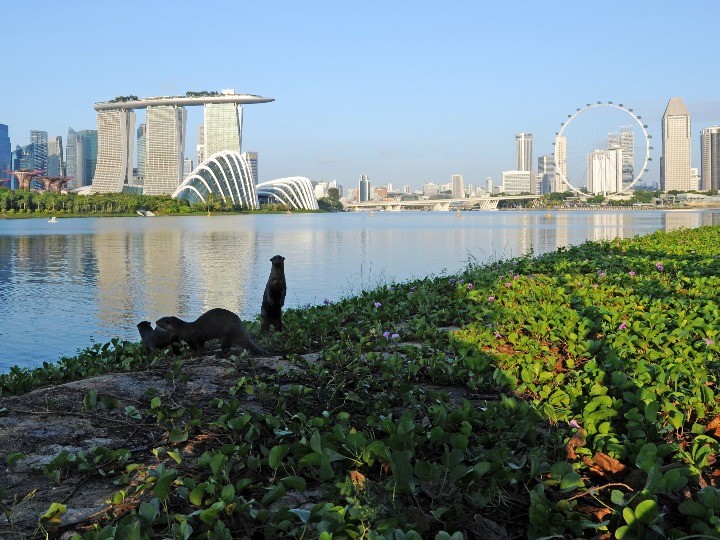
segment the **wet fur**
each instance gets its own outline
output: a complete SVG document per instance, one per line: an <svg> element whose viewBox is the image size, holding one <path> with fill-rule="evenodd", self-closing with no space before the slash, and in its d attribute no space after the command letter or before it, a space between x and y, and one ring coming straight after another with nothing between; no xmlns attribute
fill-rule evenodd
<svg viewBox="0 0 720 540"><path fill-rule="evenodd" d="M152 325L149 321L142 321L136 325L141 337L141 341L145 347L148 354L152 354L156 350L162 349L172 345L173 352L177 353L180 349L181 339L164 329L157 327L153 330Z"/></svg>
<svg viewBox="0 0 720 540"><path fill-rule="evenodd" d="M192 322L187 322L175 317L164 317L156 321L157 326L166 330L186 342L192 350L198 353L202 352L205 342L214 339L219 339L221 346L221 355L226 356L229 352L231 347L236 344L256 355L268 355L265 351L260 348L253 342L239 317L231 311L221 308L215 308L206 312Z"/></svg>
<svg viewBox="0 0 720 540"><path fill-rule="evenodd" d="M261 331L264 332L268 331L271 323L277 331L282 331L282 309L286 295L286 283L284 269L284 257L277 255L270 259L272 263L271 272L264 291L261 309Z"/></svg>

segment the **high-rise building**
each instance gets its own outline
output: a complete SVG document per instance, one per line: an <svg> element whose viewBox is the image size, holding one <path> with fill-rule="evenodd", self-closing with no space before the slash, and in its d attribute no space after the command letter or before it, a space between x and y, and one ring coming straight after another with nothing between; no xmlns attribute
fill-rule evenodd
<svg viewBox="0 0 720 540"><path fill-rule="evenodd" d="M12 166L12 153L11 142L10 142L8 126L4 124L0 124L0 181L5 181L10 180L11 175L5 171L11 170Z"/></svg>
<svg viewBox="0 0 720 540"><path fill-rule="evenodd" d="M251 151L247 152L243 152L242 155L250 167L253 177L255 184L259 183L258 158L258 153L255 151Z"/></svg>
<svg viewBox="0 0 720 540"><path fill-rule="evenodd" d="M217 152L228 150L241 152L242 114L242 108L236 103L205 103L204 108L204 156L208 157ZM235 90L230 89L221 91L221 95L233 95Z"/></svg>
<svg viewBox="0 0 720 540"><path fill-rule="evenodd" d="M451 183L452 187L451 188L453 198L464 198L464 180L462 175L452 175L451 179Z"/></svg>
<svg viewBox="0 0 720 540"><path fill-rule="evenodd" d="M146 127L146 123L141 123L137 129L137 176L144 179L146 172L146 160L147 148Z"/></svg>
<svg viewBox="0 0 720 540"><path fill-rule="evenodd" d="M487 177L486 180L486 191L488 194L492 194L493 190L493 182L491 177Z"/></svg>
<svg viewBox="0 0 720 540"><path fill-rule="evenodd" d="M549 155L538 156L538 165L537 172L541 176L537 194L546 194L552 192L556 183L555 164L554 156Z"/></svg>
<svg viewBox="0 0 720 540"><path fill-rule="evenodd" d="M194 165L192 159L188 158L184 158L183 169L183 180L189 176L192 172L194 168Z"/></svg>
<svg viewBox="0 0 720 540"><path fill-rule="evenodd" d="M720 126L713 126L701 130L701 177L699 190L703 191L716 190L720 189Z"/></svg>
<svg viewBox="0 0 720 540"><path fill-rule="evenodd" d="M555 184L552 190L554 192L566 192L569 188L565 182L569 182L567 168L567 143L565 135L556 138L555 149L555 161L556 165L555 178Z"/></svg>
<svg viewBox="0 0 720 540"><path fill-rule="evenodd" d="M72 128L68 128L68 133L66 143L66 147L65 158L66 162L65 167L65 174L69 179L69 186L74 188L79 187L76 183L78 162L77 161L77 132Z"/></svg>
<svg viewBox="0 0 720 540"><path fill-rule="evenodd" d="M515 135L516 151L516 170L521 171L532 171L532 133L519 133Z"/></svg>
<svg viewBox="0 0 720 540"><path fill-rule="evenodd" d="M123 109L110 109L106 110L99 110L97 115L98 127L98 148L97 167L92 182L92 192L121 192L125 184L131 183L133 164L133 147L135 127L135 114L133 110Z"/></svg>
<svg viewBox="0 0 720 540"><path fill-rule="evenodd" d="M612 148L607 150L596 150L587 156L587 172L586 185L588 193L605 195L609 193L616 193L622 190L622 148Z"/></svg>
<svg viewBox="0 0 720 540"><path fill-rule="evenodd" d="M670 99L662 119L663 154L661 158L661 168L660 189L665 192L673 190L686 191L691 189L690 169L691 165L691 121L689 113L683 101L679 96Z"/></svg>
<svg viewBox="0 0 720 540"><path fill-rule="evenodd" d="M502 171L502 191L508 195L514 195L528 193L532 193L535 176L531 171Z"/></svg>
<svg viewBox="0 0 720 540"><path fill-rule="evenodd" d="M608 149L621 148L623 152L622 157L623 183L626 187L634 179L634 134L632 126L621 126L620 131L608 134Z"/></svg>
<svg viewBox="0 0 720 540"><path fill-rule="evenodd" d="M37 169L46 170L47 168L48 142L48 133L45 131L35 130L31 130L30 135L30 140L33 147L33 168Z"/></svg>
<svg viewBox="0 0 720 540"><path fill-rule="evenodd" d="M94 130L82 130L77 132L76 138L77 169L77 173L74 187L79 188L89 186L95 186L95 178L98 166L98 156L99 150L98 131Z"/></svg>
<svg viewBox="0 0 720 540"><path fill-rule="evenodd" d="M403 188L403 193L405 194L409 194L410 192L410 186L408 185L404 185Z"/></svg>
<svg viewBox="0 0 720 540"><path fill-rule="evenodd" d="M361 175L359 180L358 197L358 202L366 202L370 200L370 183L369 179L367 175Z"/></svg>
<svg viewBox="0 0 720 540"><path fill-rule="evenodd" d="M205 161L205 155L204 148L205 150L204 141L204 126L205 125L201 124L198 129L198 142L196 146L196 161L198 165L199 165Z"/></svg>
<svg viewBox="0 0 720 540"><path fill-rule="evenodd" d="M147 140L146 170L143 194L148 195L171 195L178 187L182 181L185 139L186 111L183 107L161 105L147 108L146 118Z"/></svg>
<svg viewBox="0 0 720 540"><path fill-rule="evenodd" d="M56 136L49 139L48 143L47 166L46 175L49 177L59 177L64 176L63 163L63 153L62 136Z"/></svg>

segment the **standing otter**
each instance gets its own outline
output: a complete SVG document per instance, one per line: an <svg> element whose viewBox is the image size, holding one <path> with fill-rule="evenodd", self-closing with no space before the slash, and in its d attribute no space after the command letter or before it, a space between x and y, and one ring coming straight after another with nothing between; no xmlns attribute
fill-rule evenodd
<svg viewBox="0 0 720 540"><path fill-rule="evenodd" d="M277 255L270 259L272 263L271 272L264 291L261 309L261 331L266 332L272 324L278 331L282 331L281 311L286 295L286 283L284 271L284 257Z"/></svg>
<svg viewBox="0 0 720 540"><path fill-rule="evenodd" d="M179 351L180 339L162 328L158 327L154 329L149 321L142 321L136 325L141 337L141 341L145 347L148 354L152 354L157 349L162 349L172 345L173 352L177 353Z"/></svg>
<svg viewBox="0 0 720 540"><path fill-rule="evenodd" d="M268 355L265 351L261 349L253 342L239 317L231 311L221 308L214 308L204 313L193 322L187 322L175 317L164 317L156 321L157 326L166 330L185 341L194 352L201 352L206 341L219 338L221 345L221 355L226 356L233 344L238 344L252 353L259 355Z"/></svg>

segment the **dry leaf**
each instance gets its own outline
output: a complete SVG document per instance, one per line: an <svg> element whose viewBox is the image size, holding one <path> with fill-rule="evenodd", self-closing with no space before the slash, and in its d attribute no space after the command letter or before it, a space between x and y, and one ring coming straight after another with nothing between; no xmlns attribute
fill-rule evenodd
<svg viewBox="0 0 720 540"><path fill-rule="evenodd" d="M613 474L613 475L623 473L627 470L627 467L616 459L602 452L596 452L593 457L594 460L598 468L603 472Z"/></svg>
<svg viewBox="0 0 720 540"><path fill-rule="evenodd" d="M356 470L349 471L349 476L353 484L357 489L362 490L364 489L365 485L366 478L363 474Z"/></svg>
<svg viewBox="0 0 720 540"><path fill-rule="evenodd" d="M571 438L568 442L566 446L566 459L577 459L577 455L575 449L585 444L585 431L580 427Z"/></svg>
<svg viewBox="0 0 720 540"><path fill-rule="evenodd" d="M706 433L711 434L716 436L720 436L720 415L717 415L706 427Z"/></svg>

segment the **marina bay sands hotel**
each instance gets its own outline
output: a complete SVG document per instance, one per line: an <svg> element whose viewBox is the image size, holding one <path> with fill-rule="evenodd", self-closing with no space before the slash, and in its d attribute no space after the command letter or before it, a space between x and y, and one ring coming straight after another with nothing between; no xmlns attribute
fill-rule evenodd
<svg viewBox="0 0 720 540"><path fill-rule="evenodd" d="M117 98L111 101L96 103L98 130L98 153L96 170L91 189L92 193L122 192L124 186L133 185L134 144L135 136L135 109L146 109L144 195L168 195L173 193L183 180L183 166L185 154L186 106L204 105L204 140L197 142L204 145L204 156L209 157L216 152L230 150L241 152L242 132L242 104L265 103L275 100L249 94L237 94L232 90L224 90L220 93L214 92L189 93L185 96L140 98L134 96Z"/></svg>

